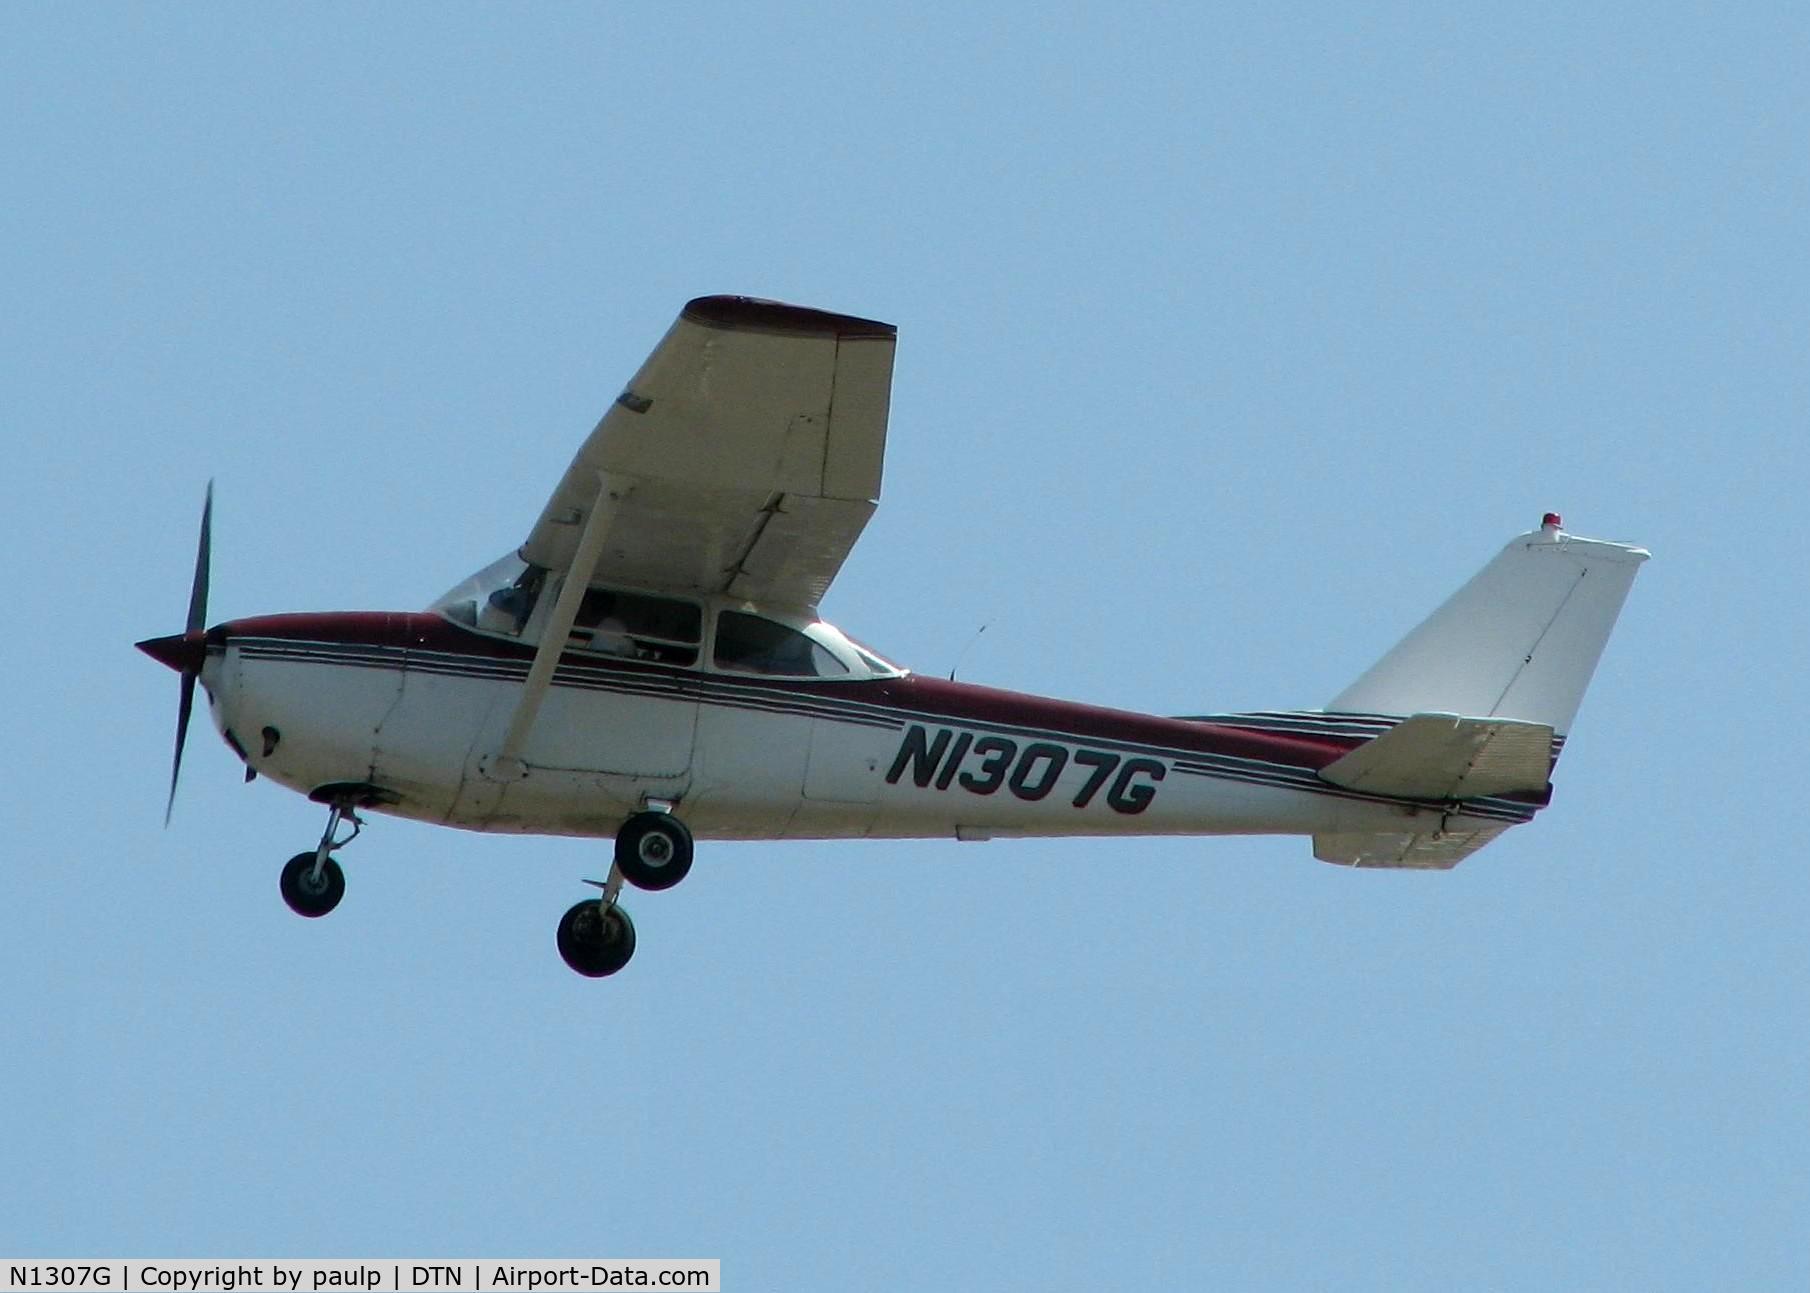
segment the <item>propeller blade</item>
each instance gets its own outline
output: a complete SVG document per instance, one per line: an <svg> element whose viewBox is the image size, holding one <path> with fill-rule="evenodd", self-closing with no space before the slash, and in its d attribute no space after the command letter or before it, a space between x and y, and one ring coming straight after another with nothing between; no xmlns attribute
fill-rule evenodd
<svg viewBox="0 0 1810 1293"><path fill-rule="evenodd" d="M191 634L205 629L211 557L211 521L213 482L210 478L205 494L194 577L188 611L186 632Z"/></svg>
<svg viewBox="0 0 1810 1293"><path fill-rule="evenodd" d="M185 671L181 676L179 710L173 761L168 799L166 804L165 827L170 824L191 713L197 674Z"/></svg>
<svg viewBox="0 0 1810 1293"><path fill-rule="evenodd" d="M205 492L195 569L184 635L140 642L139 647L160 661L180 670L180 700L168 799L166 803L165 826L170 824L197 682L206 657L205 632L211 558L211 523L213 482L210 478Z"/></svg>

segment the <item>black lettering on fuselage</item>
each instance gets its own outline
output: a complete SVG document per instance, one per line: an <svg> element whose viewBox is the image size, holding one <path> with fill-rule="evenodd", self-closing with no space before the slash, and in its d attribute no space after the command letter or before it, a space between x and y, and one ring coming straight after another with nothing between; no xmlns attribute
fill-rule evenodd
<svg viewBox="0 0 1810 1293"><path fill-rule="evenodd" d="M1132 779L1140 774L1148 775L1153 782L1163 780L1168 769L1160 760L1140 757L1126 760L1108 793L1108 804L1121 813L1136 815L1143 812L1154 798L1155 792L1154 785L1132 785Z"/></svg>
<svg viewBox="0 0 1810 1293"><path fill-rule="evenodd" d="M1004 783L1013 758L1019 752L1016 742L998 736L983 736L974 743L974 751L985 756L977 772L963 772L958 779L964 788L981 795L992 795Z"/></svg>
<svg viewBox="0 0 1810 1293"><path fill-rule="evenodd" d="M954 748L936 780L936 787L939 791L948 789L957 771L973 740L973 733L963 732L957 736Z"/></svg>
<svg viewBox="0 0 1810 1293"><path fill-rule="evenodd" d="M1048 743L1036 743L1026 747L1011 775L1009 785L1013 794L1026 801L1039 801L1049 794L1068 762L1068 752L1064 747ZM1040 772L1036 771L1040 761L1046 765Z"/></svg>
<svg viewBox="0 0 1810 1293"><path fill-rule="evenodd" d="M971 793L988 797L1006 786L1016 798L1029 802L1040 802L1054 791L1071 761L1089 773L1070 801L1075 808L1087 808L1106 787L1105 801L1113 811L1131 816L1144 812L1155 798L1155 783L1165 780L1168 768L1164 760L1143 756L1126 758L1116 753L1040 741L1023 745L1007 737L941 728L933 733L922 724L909 725L885 780L897 785L909 769L914 786L944 791L957 784Z"/></svg>
<svg viewBox="0 0 1810 1293"><path fill-rule="evenodd" d="M1120 756L1113 753L1083 749L1075 753L1075 761L1078 765L1087 766L1093 769L1087 781L1071 802L1076 808L1085 807L1089 804L1120 762Z"/></svg>
<svg viewBox="0 0 1810 1293"><path fill-rule="evenodd" d="M907 766L911 766L914 783L921 788L928 786L948 746L951 736L949 729L940 729L932 744L924 726L914 724L910 727L886 778L887 783L896 785Z"/></svg>

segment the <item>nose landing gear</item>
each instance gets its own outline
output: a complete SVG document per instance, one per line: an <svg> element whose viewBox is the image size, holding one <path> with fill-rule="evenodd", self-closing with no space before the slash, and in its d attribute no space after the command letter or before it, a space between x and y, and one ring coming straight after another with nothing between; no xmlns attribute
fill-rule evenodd
<svg viewBox="0 0 1810 1293"><path fill-rule="evenodd" d="M328 803L330 811L327 826L316 849L295 855L284 866L278 879L284 901L297 914L310 918L325 916L337 906L345 893L345 879L341 867L330 854L350 843L361 832L363 823L355 808L381 802L369 787L335 787L316 792L314 797ZM341 822L350 823L351 831L344 839L336 838Z"/></svg>
<svg viewBox="0 0 1810 1293"><path fill-rule="evenodd" d="M284 900L291 910L304 917L315 918L326 915L336 907L345 893L344 871L332 857L319 857L313 851L296 854L282 869L279 880L280 889Z"/></svg>

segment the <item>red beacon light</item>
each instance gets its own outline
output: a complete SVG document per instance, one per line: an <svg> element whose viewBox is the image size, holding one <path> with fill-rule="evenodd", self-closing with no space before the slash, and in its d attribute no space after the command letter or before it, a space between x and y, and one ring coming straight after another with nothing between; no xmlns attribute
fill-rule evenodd
<svg viewBox="0 0 1810 1293"><path fill-rule="evenodd" d="M1548 535L1556 536L1562 527L1562 518L1557 512L1547 512L1542 516L1541 528Z"/></svg>

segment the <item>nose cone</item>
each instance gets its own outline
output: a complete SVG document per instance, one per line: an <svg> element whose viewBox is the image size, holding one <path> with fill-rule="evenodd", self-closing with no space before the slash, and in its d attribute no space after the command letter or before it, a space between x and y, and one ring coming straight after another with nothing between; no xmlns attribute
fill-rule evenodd
<svg viewBox="0 0 1810 1293"><path fill-rule="evenodd" d="M199 674L206 658L206 638L202 631L150 639L135 643L138 648L157 661L178 672Z"/></svg>

